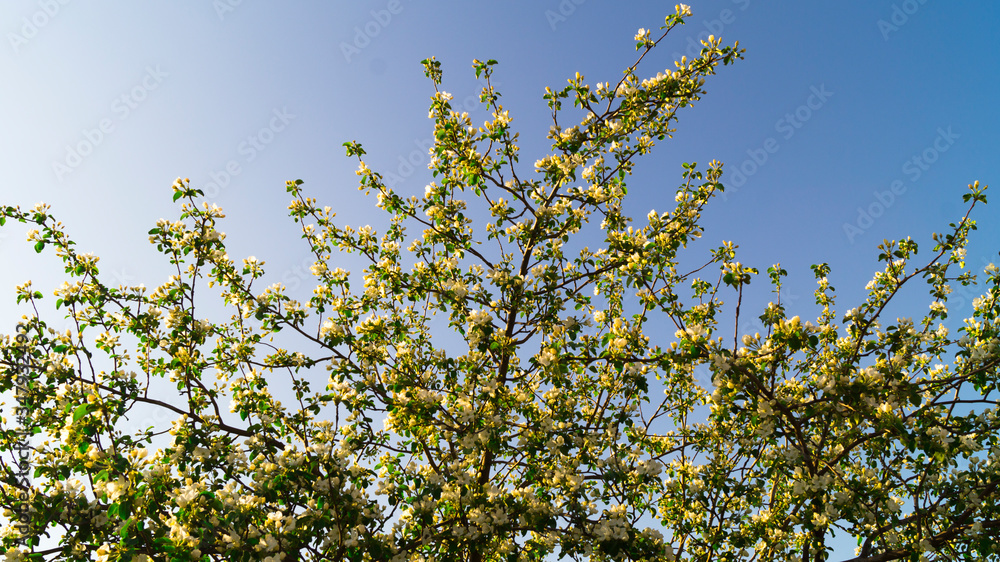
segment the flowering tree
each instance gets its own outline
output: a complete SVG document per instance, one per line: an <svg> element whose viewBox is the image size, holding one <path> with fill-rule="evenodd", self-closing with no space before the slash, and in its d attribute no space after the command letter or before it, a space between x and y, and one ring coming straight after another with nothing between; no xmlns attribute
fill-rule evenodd
<svg viewBox="0 0 1000 562"><path fill-rule="evenodd" d="M173 184L174 200L182 200L179 221L159 220L149 237L177 272L153 290L102 283L94 255L80 254L46 207L3 209L2 217L34 225L28 236L38 251L54 248L71 280L55 291L55 305L76 328L60 334L43 319L43 294L27 282L16 293L28 313L0 346L3 390L19 407L1 426L6 558L61 560L476 560L824 560L834 532L858 537L858 560L997 558L999 454L996 407L1000 273L990 265L986 292L958 335L941 327L951 284L974 281L962 268L967 236L975 224L967 215L938 238L929 261L913 265L918 244L908 239L881 245L883 266L868 286L868 299L845 314L836 314L827 265L816 265L818 318L804 323L777 301L761 312L766 334L717 336L740 324L740 299L758 271L736 262L735 246L727 242L687 270L680 260L688 243L700 237L699 214L721 186L722 164L686 165L673 207L635 222L621 210L634 160L670 134L679 109L700 98L705 77L742 54L710 37L699 57L640 80L639 63L690 11L681 4L658 34L638 30L639 59L617 83L588 86L579 74L545 96L553 113L552 154L535 163L536 175L524 175L510 119L490 81L495 61L473 63L493 118L479 128L451 108L437 60L423 61L435 90L431 104L436 139L431 164L435 179L421 197L398 194L364 163L362 146L347 142L347 154L358 158L361 189L374 192L388 219L382 231L341 225L292 181L290 212L315 258L313 295L300 303L280 283L265 288L263 261L230 259L218 224L223 215L184 179ZM925 279L933 304L921 320L885 318L890 300ZM219 291L231 319L204 318L205 286ZM130 427L130 419L158 409L177 419L168 427ZM362 276L336 267L335 250L367 260ZM977 182L965 197L972 208L986 199ZM786 272L776 265L767 271L776 294ZM708 364L714 385L699 382L694 369ZM563 127L567 112L579 115L579 125ZM163 395L164 380L177 387L176 396Z"/></svg>

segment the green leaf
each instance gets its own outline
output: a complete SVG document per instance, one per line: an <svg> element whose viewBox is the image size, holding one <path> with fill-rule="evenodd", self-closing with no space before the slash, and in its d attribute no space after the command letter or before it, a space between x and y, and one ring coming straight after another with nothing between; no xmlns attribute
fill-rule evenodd
<svg viewBox="0 0 1000 562"><path fill-rule="evenodd" d="M45 245L45 241L38 241L34 246L36 253L40 253L43 249Z"/></svg>
<svg viewBox="0 0 1000 562"><path fill-rule="evenodd" d="M89 413L90 409L90 404L81 404L74 410L73 417L73 421L75 422Z"/></svg>

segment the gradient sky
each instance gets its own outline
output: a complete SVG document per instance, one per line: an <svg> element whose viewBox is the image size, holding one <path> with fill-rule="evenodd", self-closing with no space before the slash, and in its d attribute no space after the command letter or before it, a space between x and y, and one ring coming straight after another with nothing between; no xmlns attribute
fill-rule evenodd
<svg viewBox="0 0 1000 562"><path fill-rule="evenodd" d="M47 201L82 249L102 256L103 271L132 283L159 284L163 268L145 234L158 218L178 215L169 188L175 177L188 177L228 212L225 229L235 256L258 255L276 277L290 279L308 256L286 214L285 180L303 178L309 191L356 225L379 217L356 188L355 161L344 156L342 142L356 139L367 148L372 169L400 174L402 190L419 193L431 177L424 166L432 124L426 112L432 88L418 61L433 55L443 62L446 90L485 120L485 111L470 102L478 88L469 65L474 58L499 60L495 78L521 138L526 168L544 153L549 116L541 94L580 70L590 82L614 80L633 59L635 29L658 27L673 3L578 0L489 3L385 1L340 3L239 1L93 4L63 0L10 0L2 8L0 62L4 84L0 91L2 181L0 203L27 206ZM930 253L930 232L942 230L965 210L960 197L969 182L996 183L1000 114L994 102L1000 79L994 39L1000 6L988 1L954 3L920 0L834 3L746 0L692 2L693 16L648 59L639 74L656 74L710 32L747 48L747 58L711 77L704 100L681 115L678 131L637 168L628 209L641 218L650 208L669 209L683 162L725 161L728 193L706 211L706 248L726 239L741 245L740 260L764 269L778 261L789 270L789 294L808 304L813 285L809 264L829 261L841 298L855 300L875 268L876 243L912 234ZM39 284L60 270L50 254L34 258L19 226L2 229L0 287L0 311L10 310L13 286L30 277ZM981 226L970 250L970 265L997 254L997 210L988 206L976 214Z"/></svg>
<svg viewBox="0 0 1000 562"><path fill-rule="evenodd" d="M521 138L524 170L545 153L549 114L541 94L579 71L591 82L615 81L635 57L633 36L639 27L658 29L675 3L645 1L543 0L482 3L449 1L267 2L256 0L142 3L53 0L5 0L0 11L0 124L0 203L27 206L47 201L82 250L95 252L109 281L158 286L170 272L145 235L158 218L177 218L169 187L176 177L188 177L228 213L223 229L233 257L258 256L274 280L300 284L311 259L286 211L285 180L302 178L308 191L354 226L377 220L376 210L357 189L356 162L344 156L343 142L354 139L365 145L371 169L399 174L401 191L420 194L431 176L425 167L433 123L426 118L432 87L419 61L432 55L442 62L445 88L481 122L487 113L470 101L479 89L470 66L473 58L499 60L494 79ZM631 182L629 211L641 218L651 209L670 210L684 162L725 161L727 194L706 210L704 250L728 239L740 244L739 260L762 269L778 261L789 271L790 312L809 316L813 281L808 265L828 261L843 310L855 306L877 265L875 245L884 238L914 237L930 255L930 236L965 214L961 197L970 182L997 184L1000 72L995 42L1000 6L994 1L892 0L840 2L693 0L693 16L644 61L639 76L655 75L710 32L747 49L746 58L709 79L705 99L681 114L677 133L641 162ZM48 251L37 257L24 239L25 226L14 224L0 230L0 330L11 332L16 321L13 286L30 278L47 294L62 281L58 259ZM1000 200L976 213L980 226L969 249L969 265L979 270L998 253ZM922 300L908 315L919 317L928 310ZM766 282L758 282L759 300L768 301ZM969 298L954 317L972 312Z"/></svg>

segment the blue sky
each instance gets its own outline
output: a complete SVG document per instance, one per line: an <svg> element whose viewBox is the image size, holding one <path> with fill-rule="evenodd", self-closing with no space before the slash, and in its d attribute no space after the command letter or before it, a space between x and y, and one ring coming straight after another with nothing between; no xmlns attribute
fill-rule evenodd
<svg viewBox="0 0 1000 562"><path fill-rule="evenodd" d="M64 0L6 1L0 26L6 44L0 49L3 176L0 201L24 206L45 200L84 250L100 254L104 271L128 282L158 283L164 270L144 234L158 218L177 216L168 188L176 176L188 177L228 212L225 228L235 255L258 255L276 277L290 279L308 256L286 214L285 180L303 178L309 191L358 225L379 217L356 188L355 163L343 155L343 141L362 141L374 169L401 175L400 189L419 193L430 177L424 166L432 122L425 118L431 87L418 61L433 55L443 62L446 89L475 112L485 112L470 101L478 88L469 66L473 58L500 60L495 79L522 138L525 167L544 153L549 116L541 94L580 70L591 82L614 80L635 57L632 37L638 27L657 27L673 3L576 0L491 3L435 2L430 6L406 0L341 3L240 1L89 4ZM762 268L779 261L790 272L790 293L809 303L812 263L829 262L843 299L856 298L875 267L876 243L910 234L930 248L929 235L960 217L965 185L995 180L1000 114L993 102L1000 73L991 38L1000 10L994 2L947 3L933 0L832 3L716 0L691 3L695 15L644 63L652 76L710 32L747 48L746 59L712 77L703 100L681 116L678 132L641 164L632 182L630 209L640 218L651 208L669 209L683 162L725 161L728 193L706 212L706 249L724 239L739 243L742 261ZM0 295L28 277L40 284L59 269L51 256L33 257L17 226L4 230L0 255L10 265L0 275ZM981 227L969 252L973 265L996 254L996 209L987 207L977 213Z"/></svg>
<svg viewBox="0 0 1000 562"><path fill-rule="evenodd" d="M0 44L1 203L28 206L45 200L83 250L102 256L102 272L125 283L159 285L170 272L145 235L158 218L177 218L169 187L176 177L188 177L225 210L230 255L264 258L271 278L295 285L304 281L310 257L287 213L286 179L304 179L307 190L353 226L379 220L372 204L357 190L355 161L344 156L343 142L356 139L366 147L373 170L399 175L401 192L421 193L430 176L424 164L433 123L425 117L433 88L419 62L432 55L442 62L445 88L482 121L487 113L470 101L479 89L470 67L473 58L499 60L494 80L521 136L525 170L545 152L550 117L541 94L579 71L591 82L616 80L635 57L633 36L638 28L657 28L674 4L648 1L544 0L480 3L449 1L267 2L248 0L155 3L7 0L0 12ZM875 245L884 238L914 237L930 255L930 232L943 230L966 211L960 196L971 181L996 185L1000 116L995 104L1000 75L994 40L1000 5L992 1L894 0L835 2L715 0L690 2L694 15L645 61L639 75L655 75L710 32L747 49L746 58L709 79L705 98L681 115L677 134L642 162L632 180L628 207L636 217L671 207L684 162L724 161L727 194L707 209L704 250L731 239L740 245L740 260L762 269L778 261L789 271L789 293L807 318L814 284L808 265L828 261L844 310L855 305L877 265ZM30 278L47 294L61 282L59 262L50 252L37 257L23 238L25 227L13 224L0 233L0 330L11 331L16 321L13 286ZM977 212L980 227L969 250L969 265L979 269L998 254L998 202ZM766 283L759 282L759 300L768 301ZM921 301L907 316L927 312ZM972 313L968 300L958 315Z"/></svg>

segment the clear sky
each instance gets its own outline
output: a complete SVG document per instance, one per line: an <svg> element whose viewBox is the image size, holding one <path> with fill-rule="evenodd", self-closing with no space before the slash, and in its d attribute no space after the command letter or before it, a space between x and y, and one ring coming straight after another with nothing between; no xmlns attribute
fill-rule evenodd
<svg viewBox="0 0 1000 562"><path fill-rule="evenodd" d="M88 2L64 0L5 0L0 11L0 124L0 203L28 206L45 200L83 250L102 256L102 272L125 283L159 285L169 272L145 235L158 218L177 218L169 187L176 177L188 177L224 209L231 256L266 259L270 276L291 286L305 279L309 255L288 215L284 181L300 178L321 203L332 205L347 224L361 225L378 216L357 189L354 160L345 157L342 142L355 139L365 145L373 170L399 175L401 191L419 193L431 178L426 166L432 122L425 117L433 85L424 77L420 60L434 55L443 63L445 88L477 118L487 114L471 101L478 90L470 65L473 58L499 60L494 79L522 140L524 169L545 153L549 114L541 94L579 71L591 82L616 80L635 57L633 36L639 27L657 29L673 2L589 0L526 0L498 2L383 0L349 2L230 0L187 2ZM914 237L930 255L930 235L962 217L965 186L976 179L998 188L1000 66L995 45L1000 9L995 1L891 0L816 2L785 0L690 0L694 15L645 61L639 76L654 75L710 33L746 48L746 58L709 79L705 99L681 115L677 134L642 162L630 184L632 216L671 208L682 162L720 160L726 163L727 194L705 212L706 248L731 239L740 245L740 260L762 269L778 261L790 272L789 296L808 311L813 285L809 264L829 261L843 310L855 305L876 266L875 245L884 238ZM14 330L13 286L30 278L48 295L61 281L59 264L51 252L35 257L20 225L4 227L0 247L0 331ZM976 214L980 226L969 252L969 264L979 270L1000 250L1000 194ZM955 314L972 313L968 298ZM925 303L907 315L925 314Z"/></svg>
<svg viewBox="0 0 1000 562"><path fill-rule="evenodd" d="M302 178L310 192L337 209L347 222L363 223L378 216L356 189L355 162L344 156L342 142L355 139L365 144L373 169L399 174L402 189L420 193L430 177L425 167L432 123L425 116L432 88L418 61L433 55L443 62L446 89L485 117L470 98L478 89L469 65L474 58L499 60L496 79L523 143L526 168L543 154L549 119L541 94L580 70L591 82L615 80L635 56L633 36L638 27L657 28L673 3L587 0L541 0L497 3L387 1L339 3L238 0L158 3L88 3L63 0L9 0L2 9L0 114L1 202L27 205L47 201L83 249L101 255L104 271L132 283L158 284L161 268L144 234L159 217L177 217L169 186L178 175L202 186L230 216L224 225L235 256L256 254L278 278L292 279L307 254L286 214L285 180ZM929 234L960 217L964 187L973 180L996 183L1000 114L995 102L1000 85L1000 66L993 41L1000 16L998 3L919 0L835 3L745 0L693 1L690 21L648 59L644 71L654 75L710 32L747 48L746 60L723 69L707 83L708 96L681 116L678 133L643 162L631 184L634 216L669 207L684 161L725 161L729 193L706 212L706 247L726 238L741 245L741 260L762 268L779 261L790 271L790 293L807 305L812 286L808 264L830 262L838 291L856 297L873 270L877 241L911 235L930 249ZM15 283L59 270L51 256L33 258L19 226L12 227L0 242L0 294L10 295ZM981 228L970 251L972 265L997 253L996 205L978 212Z"/></svg>

